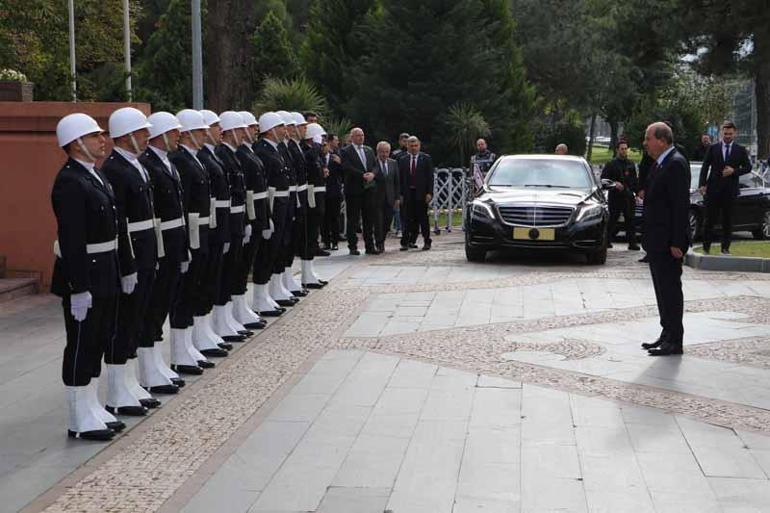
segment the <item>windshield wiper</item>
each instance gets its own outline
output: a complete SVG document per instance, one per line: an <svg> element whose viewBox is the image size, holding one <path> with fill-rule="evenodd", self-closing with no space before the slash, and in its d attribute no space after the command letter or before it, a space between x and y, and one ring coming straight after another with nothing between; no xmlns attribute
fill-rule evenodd
<svg viewBox="0 0 770 513"><path fill-rule="evenodd" d="M571 187L562 185L541 184L526 184L523 186L528 187L536 187L557 188L565 188L569 189Z"/></svg>

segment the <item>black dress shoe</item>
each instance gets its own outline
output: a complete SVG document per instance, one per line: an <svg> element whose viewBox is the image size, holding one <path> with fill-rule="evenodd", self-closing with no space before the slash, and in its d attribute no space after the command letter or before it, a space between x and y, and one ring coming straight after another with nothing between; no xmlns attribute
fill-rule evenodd
<svg viewBox="0 0 770 513"><path fill-rule="evenodd" d="M413 249L417 249L418 247L416 243L410 243L409 246L409 248Z"/></svg>
<svg viewBox="0 0 770 513"><path fill-rule="evenodd" d="M177 394L179 390L180 386L176 384L172 384L170 385L164 385L149 387L145 388L148 392L156 394L170 395Z"/></svg>
<svg viewBox="0 0 770 513"><path fill-rule="evenodd" d="M330 253L327 251L322 249L318 249L315 253L315 256L326 257L326 256L330 256Z"/></svg>
<svg viewBox="0 0 770 513"><path fill-rule="evenodd" d="M203 370L200 366L184 365L178 365L172 364L171 367L172 370L180 374L195 375L203 375Z"/></svg>
<svg viewBox="0 0 770 513"><path fill-rule="evenodd" d="M319 282L322 286L326 286L329 283L328 280L323 280L319 278L317 278L318 284Z"/></svg>
<svg viewBox="0 0 770 513"><path fill-rule="evenodd" d="M154 398L143 398L138 400L140 401L140 402L145 408L152 409L158 408L161 404L162 403L158 400Z"/></svg>
<svg viewBox="0 0 770 513"><path fill-rule="evenodd" d="M228 351L232 350L234 346L232 344L225 342L221 343L216 344L220 347L220 348Z"/></svg>
<svg viewBox="0 0 770 513"><path fill-rule="evenodd" d="M108 412L114 415L137 416L145 416L147 412L147 408L143 406L131 406L113 407L106 404L105 408Z"/></svg>
<svg viewBox="0 0 770 513"><path fill-rule="evenodd" d="M643 263L648 263L649 261L648 255L646 255L644 256L638 260L638 262Z"/></svg>
<svg viewBox="0 0 770 513"><path fill-rule="evenodd" d="M198 366L203 369L213 368L215 367L215 363L207 360L198 360Z"/></svg>
<svg viewBox="0 0 770 513"><path fill-rule="evenodd" d="M291 293L296 297L304 297L308 295L309 291L303 287L303 289L297 290L290 290Z"/></svg>
<svg viewBox="0 0 770 513"><path fill-rule="evenodd" d="M258 314L263 317L277 317L283 314L285 310L271 310L269 311L259 311Z"/></svg>
<svg viewBox="0 0 770 513"><path fill-rule="evenodd" d="M654 349L660 347L664 342L664 340L660 339L659 339L654 342L650 343L643 343L642 342L641 347L646 350Z"/></svg>
<svg viewBox="0 0 770 513"><path fill-rule="evenodd" d="M373 248L369 248L371 249L368 249L364 252L368 255L377 255L380 253L377 249Z"/></svg>
<svg viewBox="0 0 770 513"><path fill-rule="evenodd" d="M613 244L609 242L608 241L607 246L608 249L613 248Z"/></svg>
<svg viewBox="0 0 770 513"><path fill-rule="evenodd" d="M253 336L254 333L252 331L246 330L239 330L238 332L242 337L247 338Z"/></svg>
<svg viewBox="0 0 770 513"><path fill-rule="evenodd" d="M683 355L683 349L681 345L677 345L665 343L658 349L652 349L647 352L651 356L658 356L679 355Z"/></svg>
<svg viewBox="0 0 770 513"><path fill-rule="evenodd" d="M110 429L116 433L118 433L124 430L126 426L122 421L116 420L118 421L105 422L105 425Z"/></svg>
<svg viewBox="0 0 770 513"><path fill-rule="evenodd" d="M247 329L251 330L258 329L256 330L262 329L265 327L266 323L265 322L260 320L255 322L245 323L244 325Z"/></svg>
<svg viewBox="0 0 770 513"><path fill-rule="evenodd" d="M227 342L243 342L245 338L243 335L239 334L235 335L225 335L221 337L221 338Z"/></svg>
<svg viewBox="0 0 770 513"><path fill-rule="evenodd" d="M170 378L170 381L171 379L173 385L175 385L179 388L183 388L186 384L185 380L179 377L174 377L176 378Z"/></svg>
<svg viewBox="0 0 770 513"><path fill-rule="evenodd" d="M280 300L276 300L276 303L281 306L286 307L293 307L296 303L297 302L287 299L278 299ZM259 315L262 315L261 311Z"/></svg>
<svg viewBox="0 0 770 513"><path fill-rule="evenodd" d="M729 255L730 253L730 252L729 248L722 248L721 250L721 254L725 255Z"/></svg>
<svg viewBox="0 0 770 513"><path fill-rule="evenodd" d="M427 243L426 242L422 248L423 251L427 251L431 249L431 244L432 243L428 242Z"/></svg>
<svg viewBox="0 0 770 513"><path fill-rule="evenodd" d="M407 246L403 246L403 244L400 248L400 251L408 251L409 247Z"/></svg>
<svg viewBox="0 0 770 513"><path fill-rule="evenodd" d="M301 284L306 288L309 289L313 289L315 290L323 288L323 286L320 282L318 283L305 283Z"/></svg>
<svg viewBox="0 0 770 513"><path fill-rule="evenodd" d="M199 351L205 356L210 357L226 357L229 355L228 351L221 348L210 348Z"/></svg>
<svg viewBox="0 0 770 513"><path fill-rule="evenodd" d="M96 430L77 433L68 429L68 437L86 440L103 441L109 441L113 439L115 432L111 429L104 430Z"/></svg>
<svg viewBox="0 0 770 513"><path fill-rule="evenodd" d="M350 251L350 255L355 256L359 256L361 254L359 250L355 249L351 249Z"/></svg>

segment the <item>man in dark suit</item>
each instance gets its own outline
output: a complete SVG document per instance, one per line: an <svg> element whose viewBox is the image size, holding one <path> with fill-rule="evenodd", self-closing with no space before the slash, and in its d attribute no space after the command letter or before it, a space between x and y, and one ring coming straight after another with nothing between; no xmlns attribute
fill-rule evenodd
<svg viewBox="0 0 770 513"><path fill-rule="evenodd" d="M399 159L399 171L402 212L403 232L400 249L404 251L415 247L419 228L424 240L423 250L430 250L431 246L430 229L427 210L432 198L434 179L434 168L431 156L420 151L421 145L420 140L415 136L411 136L408 141L408 155Z"/></svg>
<svg viewBox="0 0 770 513"><path fill-rule="evenodd" d="M324 242L324 249L337 250L341 231L341 215L343 171L339 147L339 137L334 134L328 134L327 141L322 152L322 160L328 171L325 184L326 188L326 206L324 224L322 232L322 238Z"/></svg>
<svg viewBox="0 0 770 513"><path fill-rule="evenodd" d="M695 150L693 154L693 161L700 162L704 160L708 151L711 146L711 137L707 134L703 134L699 144Z"/></svg>
<svg viewBox="0 0 770 513"><path fill-rule="evenodd" d="M705 196L706 210L706 215L703 238L703 251L708 254L713 238L713 232L715 221L721 215L721 225L722 239L721 250L722 254L728 254L731 241L733 203L738 194L738 177L751 172L751 163L746 148L733 141L737 131L735 124L727 120L722 127L722 140L710 147L704 158L700 173L699 184L699 191Z"/></svg>
<svg viewBox="0 0 770 513"><path fill-rule="evenodd" d="M653 161L646 183L643 246L647 252L662 328L661 336L654 342L641 345L653 356L682 354L683 336L683 296L681 280L683 258L690 244L688 215L689 203L689 163L673 145L673 133L665 123L658 122L648 126L645 137L646 149Z"/></svg>
<svg viewBox="0 0 770 513"><path fill-rule="evenodd" d="M378 183L377 190L377 223L375 229L375 235L376 249L381 253L385 251L384 246L385 240L393 220L394 209L398 208L400 200L400 184L397 161L389 156L391 147L389 143L382 141L376 146L377 158L377 163L375 167L375 179Z"/></svg>
<svg viewBox="0 0 770 513"><path fill-rule="evenodd" d="M375 200L376 186L374 168L376 159L372 148L364 145L364 130L355 127L351 132L351 144L342 149L342 164L344 172L344 184L347 218L346 235L351 256L360 254L357 248L358 241L356 231L360 221L363 220L363 236L366 252L370 254L378 254L374 246L373 231L375 219Z"/></svg>
<svg viewBox="0 0 770 513"><path fill-rule="evenodd" d="M638 184L636 166L628 157L628 143L624 140L620 140L617 145L617 156L603 168L600 179L607 179L614 182L613 188L609 190L608 196L610 211L610 217L608 225L608 233L611 237L614 233L619 216L622 212L626 224L625 229L627 236L629 250L640 250L636 242L636 231L633 224L635 209L635 195L638 189Z"/></svg>

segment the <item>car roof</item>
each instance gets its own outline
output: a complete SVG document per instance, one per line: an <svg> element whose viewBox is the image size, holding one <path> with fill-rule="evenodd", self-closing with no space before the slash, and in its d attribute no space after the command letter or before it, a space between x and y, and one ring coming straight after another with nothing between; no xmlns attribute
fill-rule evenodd
<svg viewBox="0 0 770 513"><path fill-rule="evenodd" d="M521 160L525 159L530 160L558 160L580 162L585 162L584 158L579 156L547 154L517 154L515 155L504 155L500 157L502 159Z"/></svg>

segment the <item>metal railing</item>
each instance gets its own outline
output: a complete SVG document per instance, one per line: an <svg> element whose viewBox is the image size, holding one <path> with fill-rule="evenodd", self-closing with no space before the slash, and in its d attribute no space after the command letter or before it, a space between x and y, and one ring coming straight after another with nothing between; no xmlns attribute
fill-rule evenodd
<svg viewBox="0 0 770 513"><path fill-rule="evenodd" d="M448 232L452 232L452 222L453 214L459 211L465 214L465 207L470 189L467 168L440 168L435 170L433 198L431 204L433 215L434 233L440 233L439 218L442 213L446 214L444 230Z"/></svg>

